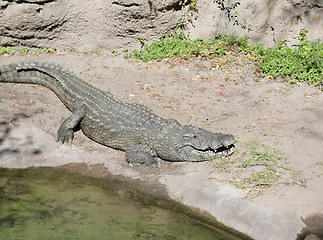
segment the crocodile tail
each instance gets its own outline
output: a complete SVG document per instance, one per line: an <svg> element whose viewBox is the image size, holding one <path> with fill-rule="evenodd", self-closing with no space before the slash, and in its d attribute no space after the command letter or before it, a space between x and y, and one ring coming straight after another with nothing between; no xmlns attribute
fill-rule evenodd
<svg viewBox="0 0 323 240"><path fill-rule="evenodd" d="M70 90L72 85L68 83L72 80L70 79L77 78L71 71L53 63L43 62L19 62L1 66L0 67L0 82L12 83L16 83L37 84L46 87L55 93L64 104L70 109L75 99L75 94Z"/></svg>
<svg viewBox="0 0 323 240"><path fill-rule="evenodd" d="M0 82L6 82L19 83L20 81L17 69L17 64L8 64L10 65L5 65L0 67Z"/></svg>
<svg viewBox="0 0 323 240"><path fill-rule="evenodd" d="M48 78L44 77L44 74L51 78L51 75L44 69L49 68L58 68L63 69L59 66L51 63L37 62L17 62L19 63L14 63L6 65L0 67L0 82L19 83L35 84L39 84L49 88L50 83L48 83Z"/></svg>

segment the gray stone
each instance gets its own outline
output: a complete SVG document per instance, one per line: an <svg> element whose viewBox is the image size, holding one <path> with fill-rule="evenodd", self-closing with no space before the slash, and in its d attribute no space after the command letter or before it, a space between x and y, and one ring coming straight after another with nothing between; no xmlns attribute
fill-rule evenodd
<svg viewBox="0 0 323 240"><path fill-rule="evenodd" d="M189 0L124 0L120 1L110 0L17 0L13 1L0 1L0 44L4 46L19 46L43 48L52 47L63 49L75 48L80 49L140 48L139 39L151 40L158 38L177 26L180 18L187 18L190 36L196 38L208 39L219 33L229 34L234 33L240 36L247 34L252 43L259 42L271 47L277 41L286 39L290 46L298 44L298 34L303 27L309 30L308 38L312 41L323 37L319 26L323 26L322 10L323 2L319 0L277 0L273 1L261 0L230 1L226 0L197 0L198 13L189 12ZM230 8L233 3L241 3L234 8Z"/></svg>
<svg viewBox="0 0 323 240"><path fill-rule="evenodd" d="M297 45L299 33L302 28L308 29L308 38L312 41L319 39L323 39L323 35L320 26L323 26L323 1L319 0L277 0L273 1L263 0L246 0L242 1L218 0L213 1L205 0L200 0L197 2L198 14L194 18L190 18L191 20L189 25L190 35L193 39L197 38L201 38L205 40L211 38L217 34L229 34L234 33L239 36L248 35L251 43L261 42L266 46L272 46L276 41L287 40L287 44L291 46ZM230 4L238 2L241 4L230 10Z"/></svg>
<svg viewBox="0 0 323 240"><path fill-rule="evenodd" d="M88 49L101 48L109 49L113 48L136 47L140 46L138 39L152 40L169 31L177 25L178 21L183 15L186 8L182 1L178 0L159 1L141 0L122 1L106 0L93 0L89 1L79 0L26 0L24 1L1 1L0 8L0 44L6 46L22 46L43 48L48 47Z"/></svg>

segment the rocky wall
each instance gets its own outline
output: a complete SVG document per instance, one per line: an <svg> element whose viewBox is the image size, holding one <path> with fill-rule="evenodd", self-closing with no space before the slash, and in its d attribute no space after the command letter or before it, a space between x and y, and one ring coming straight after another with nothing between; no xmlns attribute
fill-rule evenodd
<svg viewBox="0 0 323 240"><path fill-rule="evenodd" d="M19 46L45 48L50 47L55 47L63 49L85 49L140 48L140 39L149 40L155 39L175 28L181 18L186 19L191 38L197 38L208 39L219 33L229 34L234 33L240 36L248 35L251 43L259 42L271 47L276 41L287 39L287 43L291 46L298 44L298 36L300 29L305 28L309 31L308 36L310 40L323 39L321 29L323 25L323 0L200 0L194 1L188 0L88 0L9 0L0 2L0 45L5 46Z"/></svg>
<svg viewBox="0 0 323 240"><path fill-rule="evenodd" d="M141 45L138 39L149 40L155 38L175 27L185 11L185 3L180 0L160 0L156 1L146 0L62 0L14 0L10 1L0 1L0 44L6 46L49 47L87 49L101 48L110 49L114 48L137 47Z"/></svg>
<svg viewBox="0 0 323 240"><path fill-rule="evenodd" d="M308 29L308 38L312 41L323 38L322 26L323 26L323 0L211 0L198 0L196 6L197 12L188 16L190 34L192 38L201 38L205 40L210 38L219 33L229 34L233 33L240 36L248 35L251 43L261 43L267 46L272 46L276 41L287 40L287 44L291 46L297 45L299 33L302 28Z"/></svg>

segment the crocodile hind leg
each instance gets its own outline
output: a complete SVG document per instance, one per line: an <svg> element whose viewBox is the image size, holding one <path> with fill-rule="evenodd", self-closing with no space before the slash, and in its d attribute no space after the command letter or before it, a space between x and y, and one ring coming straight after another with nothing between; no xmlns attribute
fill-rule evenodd
<svg viewBox="0 0 323 240"><path fill-rule="evenodd" d="M85 114L85 107L82 105L76 106L78 105L76 105L73 110L73 111L72 115L63 121L58 130L57 141L57 142L61 142L62 144L67 143L72 141L74 137L74 132L73 130L82 119L84 118Z"/></svg>
<svg viewBox="0 0 323 240"><path fill-rule="evenodd" d="M159 165L158 161L157 161L153 155L155 155L151 149L146 145L142 144L140 144L133 147L129 150L126 153L126 161L131 164L138 165L145 165L148 167L152 166L154 167L158 167Z"/></svg>

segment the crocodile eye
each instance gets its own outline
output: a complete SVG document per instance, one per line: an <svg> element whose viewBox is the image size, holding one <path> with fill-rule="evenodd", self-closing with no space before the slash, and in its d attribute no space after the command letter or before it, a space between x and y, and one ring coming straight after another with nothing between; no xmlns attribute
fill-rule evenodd
<svg viewBox="0 0 323 240"><path fill-rule="evenodd" d="M193 135L194 140L195 139L198 138L197 135Z"/></svg>

